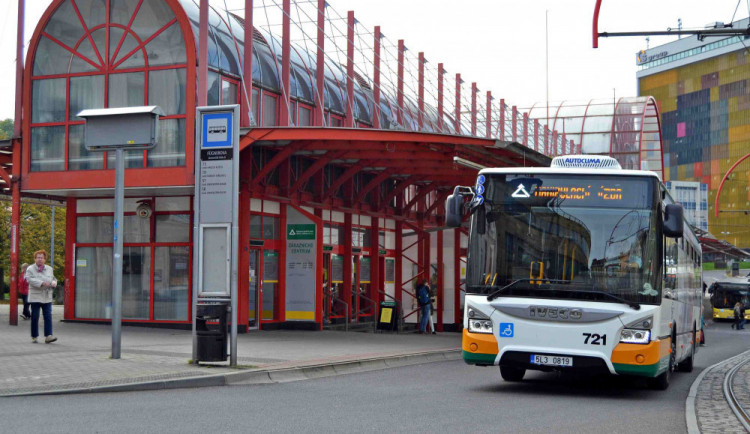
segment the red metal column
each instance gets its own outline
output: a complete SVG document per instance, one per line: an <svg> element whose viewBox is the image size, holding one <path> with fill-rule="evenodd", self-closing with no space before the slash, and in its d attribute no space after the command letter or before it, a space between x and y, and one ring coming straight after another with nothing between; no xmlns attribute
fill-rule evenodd
<svg viewBox="0 0 750 434"><path fill-rule="evenodd" d="M491 139L492 131L491 133L492 115L492 108L491 104L492 100L491 91L487 91L486 96L486 137Z"/></svg>
<svg viewBox="0 0 750 434"><path fill-rule="evenodd" d="M553 155L558 155L558 146L557 148L558 134L556 130L554 131L552 131L552 139Z"/></svg>
<svg viewBox="0 0 750 434"><path fill-rule="evenodd" d="M253 95L252 90L253 86L252 79L253 49L253 37L246 37L243 58L243 85L245 88L247 99L241 106L241 127L249 127L251 124L250 119L253 112ZM244 35L253 35L253 0L245 0L245 8ZM257 118L255 122L260 122Z"/></svg>
<svg viewBox="0 0 750 434"><path fill-rule="evenodd" d="M398 54L397 77L397 102L398 106L397 115L397 120L400 125L404 125L403 117L404 107L404 50L405 52L404 40L398 40Z"/></svg>
<svg viewBox="0 0 750 434"><path fill-rule="evenodd" d="M64 300L69 301L64 304L64 319L71 320L75 318L75 288L74 263L73 259L75 255L74 249L75 239L72 235L65 239L65 251L69 252L66 256L64 292ZM66 234L76 234L76 208L77 200L74 198L68 198L66 202Z"/></svg>
<svg viewBox="0 0 750 434"><path fill-rule="evenodd" d="M209 5L209 0L200 0L199 22L198 71L198 106L207 106L207 86L208 64L208 27Z"/></svg>
<svg viewBox="0 0 750 434"><path fill-rule="evenodd" d="M325 37L324 33L325 23L325 0L318 0L317 39L316 70L316 87L317 97L316 102L318 110L314 122L314 126L323 126L325 123L324 98L324 74L325 68L324 49Z"/></svg>
<svg viewBox="0 0 750 434"><path fill-rule="evenodd" d="M566 153L566 137L564 132L562 135L562 155L565 155Z"/></svg>
<svg viewBox="0 0 750 434"><path fill-rule="evenodd" d="M528 147L529 147L529 133L528 128L529 120L528 113L523 113L523 144Z"/></svg>
<svg viewBox="0 0 750 434"><path fill-rule="evenodd" d="M511 116L512 116L511 122L512 134L512 141L514 142L518 142L517 125L517 106L513 105L515 106L512 106Z"/></svg>
<svg viewBox="0 0 750 434"><path fill-rule="evenodd" d="M20 241L20 188L21 156L22 148L21 143L23 87L23 58L24 36L25 0L19 0L17 14L16 76L14 133L12 163L11 192L12 196L11 209L10 270L10 300L9 325L18 325L18 295L19 277L18 260Z"/></svg>
<svg viewBox="0 0 750 434"><path fill-rule="evenodd" d="M472 82L471 89L471 135L476 137L477 129L477 87L476 82Z"/></svg>
<svg viewBox="0 0 750 434"><path fill-rule="evenodd" d="M347 81L346 85L347 93L346 116L345 121L345 127L352 128L354 125L354 115L353 111L354 101L354 64L353 60L354 54L354 27L355 23L353 11L348 11L347 18L347 61L346 65L347 71Z"/></svg>
<svg viewBox="0 0 750 434"><path fill-rule="evenodd" d="M499 139L503 141L505 140L505 114L506 108L504 99L500 99L500 105L499 128Z"/></svg>
<svg viewBox="0 0 750 434"><path fill-rule="evenodd" d="M249 152L239 154L240 162L240 183L238 220L238 237L239 241L238 264L238 327L241 325L246 327L249 322L249 292L250 288L249 277L250 248L249 244L250 234L250 201L251 197L250 186L250 182L252 178L252 154Z"/></svg>
<svg viewBox="0 0 750 434"><path fill-rule="evenodd" d="M353 269L352 265L353 259L352 248L353 244L352 233L352 214L346 211L344 221L344 232L343 275L343 300L348 306L350 323L352 319L352 313L355 312L352 303L352 289Z"/></svg>
<svg viewBox="0 0 750 434"><path fill-rule="evenodd" d="M539 121L538 119L534 119L534 150L538 152L539 152Z"/></svg>
<svg viewBox="0 0 750 434"><path fill-rule="evenodd" d="M444 274L443 251L443 246L444 242L443 238L444 234L443 231L436 231L437 239L437 256L436 260L437 264L437 323L436 325L437 331L443 332L443 300L445 295L444 286Z"/></svg>
<svg viewBox="0 0 750 434"><path fill-rule="evenodd" d="M371 253L370 256L370 292L367 296L376 303L379 301L379 292L381 288L380 265L379 267L381 257L380 253L379 238L379 217L372 217L370 231L371 231L370 248ZM374 308L373 313L378 309ZM375 322L379 319L375 318Z"/></svg>
<svg viewBox="0 0 750 434"><path fill-rule="evenodd" d="M394 269L395 276L394 291L394 297L398 303L398 307L402 312L402 317L403 315L402 297L403 285L402 287L403 279L403 256L402 252L403 248L403 223L400 219L395 222L395 253L396 251Z"/></svg>
<svg viewBox="0 0 750 434"><path fill-rule="evenodd" d="M543 133L544 133L543 137L544 143L544 154L549 156L550 152L549 145L549 129L546 124L545 126L544 124L544 129Z"/></svg>
<svg viewBox="0 0 750 434"><path fill-rule="evenodd" d="M423 117L424 109L424 53L419 51L418 56L418 119L418 123L420 131L423 129L424 115Z"/></svg>
<svg viewBox="0 0 750 434"><path fill-rule="evenodd" d="M461 108L461 102L460 98L461 90L461 84L462 82L460 73L456 73L456 81L455 88L456 86L455 97L455 130L456 134L461 134L460 122Z"/></svg>
<svg viewBox="0 0 750 434"><path fill-rule="evenodd" d="M290 35L291 21L290 0L283 0L282 35L282 94L280 100L280 113L279 126L288 126L291 124L290 119L290 56L291 46Z"/></svg>
<svg viewBox="0 0 750 434"><path fill-rule="evenodd" d="M460 288L461 280L460 271L461 233L459 228L455 228L453 231L454 239L454 293L454 322L459 328L462 323L462 313L460 305L461 297L461 292Z"/></svg>
<svg viewBox="0 0 750 434"><path fill-rule="evenodd" d="M443 86L444 74L443 63L438 63L438 87L437 91L438 93L437 97L438 99L437 103L438 117L438 132L443 133L443 118L444 114L443 99Z"/></svg>
<svg viewBox="0 0 750 434"><path fill-rule="evenodd" d="M375 26L374 31L374 36L373 81L374 82L373 91L374 108L373 113L373 128L377 129L381 128L380 121L380 65L381 33L380 26Z"/></svg>

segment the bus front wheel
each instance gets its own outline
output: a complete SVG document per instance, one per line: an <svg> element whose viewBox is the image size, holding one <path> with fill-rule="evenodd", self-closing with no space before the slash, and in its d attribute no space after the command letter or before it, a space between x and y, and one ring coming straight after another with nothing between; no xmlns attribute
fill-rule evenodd
<svg viewBox="0 0 750 434"><path fill-rule="evenodd" d="M666 390L669 386L672 372L675 368L676 348L676 340L673 332L672 336L669 361L669 364L665 372L652 379L651 385L654 389L659 390Z"/></svg>
<svg viewBox="0 0 750 434"><path fill-rule="evenodd" d="M500 372L502 377L505 381L512 382L517 382L522 380L525 374L526 369L503 366L500 366Z"/></svg>

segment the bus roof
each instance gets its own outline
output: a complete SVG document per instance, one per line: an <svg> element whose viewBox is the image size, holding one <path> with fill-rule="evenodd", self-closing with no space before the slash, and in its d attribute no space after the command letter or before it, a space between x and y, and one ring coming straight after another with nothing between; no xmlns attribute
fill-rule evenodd
<svg viewBox="0 0 750 434"><path fill-rule="evenodd" d="M725 277L717 280L715 283L720 284L739 284L750 285L750 279L746 276L738 276L736 277Z"/></svg>
<svg viewBox="0 0 750 434"><path fill-rule="evenodd" d="M486 168L479 171L479 174L550 174L583 175L603 175L626 176L651 177L660 180L657 172L640 170L606 169L572 168L551 168L547 167L541 168L537 167L521 168L515 167L513 168Z"/></svg>

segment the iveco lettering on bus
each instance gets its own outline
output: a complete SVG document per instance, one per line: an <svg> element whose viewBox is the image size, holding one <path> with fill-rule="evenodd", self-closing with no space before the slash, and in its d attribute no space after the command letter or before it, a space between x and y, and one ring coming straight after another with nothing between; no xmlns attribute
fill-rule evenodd
<svg viewBox="0 0 750 434"><path fill-rule="evenodd" d="M682 206L673 202L657 174L649 171L623 170L613 157L584 155L556 157L549 168L491 168L480 170L474 187L457 187L446 202L446 218L448 226L459 227L468 219L469 233L462 347L465 363L481 366L498 366L505 381L521 381L527 370L584 372L646 377L655 389L667 389L673 370L691 371L698 344L702 282L700 243L684 220Z"/></svg>

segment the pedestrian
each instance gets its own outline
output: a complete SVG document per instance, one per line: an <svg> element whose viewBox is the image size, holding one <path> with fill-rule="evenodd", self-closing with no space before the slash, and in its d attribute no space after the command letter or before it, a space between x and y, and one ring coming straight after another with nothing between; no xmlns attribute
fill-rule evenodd
<svg viewBox="0 0 750 434"><path fill-rule="evenodd" d="M21 266L21 272L20 279L19 292L22 297L23 303L23 310L21 316L24 320L28 320L31 318L30 307L28 299L28 295L29 287L27 280L26 282L25 274L28 267L28 263L23 263Z"/></svg>
<svg viewBox="0 0 750 434"><path fill-rule="evenodd" d="M732 329L736 329L739 330L740 324L740 302L736 302L736 303L733 309L734 321L731 327Z"/></svg>
<svg viewBox="0 0 750 434"><path fill-rule="evenodd" d="M744 330L744 326L746 322L745 313L745 306L743 302L737 304L739 304L739 330Z"/></svg>
<svg viewBox="0 0 750 434"><path fill-rule="evenodd" d="M417 286L417 299L422 316L420 321L419 332L423 334L426 332L427 325L431 315L431 301L429 287L426 279L422 279Z"/></svg>
<svg viewBox="0 0 750 434"><path fill-rule="evenodd" d="M54 276L52 267L45 265L47 254L45 250L39 250L34 253L35 264L28 267L25 273L25 276L29 286L29 292L28 299L31 305L31 333L32 343L37 343L39 334L38 326L40 310L41 310L44 318L44 329L45 343L52 343L58 339L52 335L52 311L53 291L57 284L57 281Z"/></svg>

